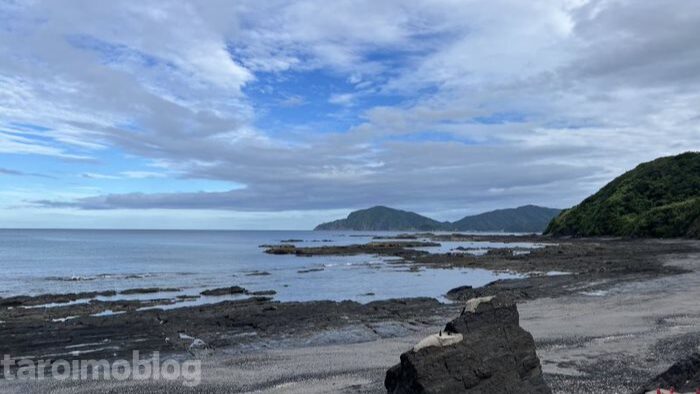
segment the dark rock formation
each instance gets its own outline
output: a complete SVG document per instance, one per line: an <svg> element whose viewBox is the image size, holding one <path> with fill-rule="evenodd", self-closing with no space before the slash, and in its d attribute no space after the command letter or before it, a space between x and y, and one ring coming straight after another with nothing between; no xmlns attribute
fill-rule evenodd
<svg viewBox="0 0 700 394"><path fill-rule="evenodd" d="M299 270L296 272L302 274L304 273L319 272L324 271L324 268L308 268L310 269L305 269Z"/></svg>
<svg viewBox="0 0 700 394"><path fill-rule="evenodd" d="M438 247L442 245L436 242L418 241L377 241L364 244L358 244L334 246L306 247L297 247L288 244L276 245L261 245L266 248L265 253L276 255L296 255L300 256L339 255L375 254L380 255L409 255L414 256L428 254L428 252L416 250L411 248Z"/></svg>
<svg viewBox="0 0 700 394"><path fill-rule="evenodd" d="M266 271L253 271L248 273L247 272L246 276L268 276L272 274Z"/></svg>
<svg viewBox="0 0 700 394"><path fill-rule="evenodd" d="M163 292L178 292L182 290L178 288L163 288L153 287L151 288L140 288L128 289L118 292L122 295L143 294L149 294Z"/></svg>
<svg viewBox="0 0 700 394"><path fill-rule="evenodd" d="M250 297L238 300L224 300L215 303L168 309L152 309L136 310L142 307L165 304L162 300L156 302L135 300L112 302L95 301L48 308L23 308L0 306L0 349L6 354L45 360L84 358L86 353L69 353L71 349L89 350L90 359L101 360L131 359L133 350L138 350L144 355L158 350L162 356L190 351L195 338L199 338L212 348L234 347L240 351L264 350L272 343L287 343L308 347L310 338L320 333L334 334L317 339L325 344L341 344L347 340L346 336L335 334L349 328L363 327L358 338L369 340L395 335L387 330L376 332L372 328L384 322L398 323L401 327L424 327L435 324L435 316L442 316L452 308L431 298L374 301L365 304L351 301L274 302L270 297ZM46 296L26 296L29 304L44 304ZM123 313L100 317L90 315L106 310ZM396 335L403 335L404 331L397 328ZM67 350L65 346L76 346Z"/></svg>
<svg viewBox="0 0 700 394"><path fill-rule="evenodd" d="M498 393L502 394L551 393L542 376L541 366L535 351L533 336L519 326L519 315L515 304L501 297L485 297L469 300L460 316L447 324L444 330L421 341L411 350L402 354L400 358L401 362L387 371L384 385L389 393Z"/></svg>
<svg viewBox="0 0 700 394"><path fill-rule="evenodd" d="M242 287L238 286L230 286L232 287L219 288L206 290L199 293L204 296L215 296L238 295L263 296L268 296L275 295L277 291L273 290L250 291Z"/></svg>
<svg viewBox="0 0 700 394"><path fill-rule="evenodd" d="M252 291L247 293L248 295L257 296L268 296L275 295L278 293L274 290L263 290L261 291Z"/></svg>
<svg viewBox="0 0 700 394"><path fill-rule="evenodd" d="M666 389L674 388L676 392L682 393L685 392L694 392L700 388L700 353L694 353L688 357L674 364L666 371L647 383L635 393L640 394L644 394L648 392L656 392L657 388Z"/></svg>
<svg viewBox="0 0 700 394"><path fill-rule="evenodd" d="M219 288L208 290L203 291L199 294L206 296L219 296L235 294L247 294L248 291L246 289L239 286L232 286L224 288Z"/></svg>
<svg viewBox="0 0 700 394"><path fill-rule="evenodd" d="M75 293L61 294L44 294L36 296L17 296L6 298L0 298L0 307L36 306L39 305L56 303L54 304L67 303L83 299L90 299L99 296L110 297L116 295L116 291L111 290L109 291L100 291Z"/></svg>

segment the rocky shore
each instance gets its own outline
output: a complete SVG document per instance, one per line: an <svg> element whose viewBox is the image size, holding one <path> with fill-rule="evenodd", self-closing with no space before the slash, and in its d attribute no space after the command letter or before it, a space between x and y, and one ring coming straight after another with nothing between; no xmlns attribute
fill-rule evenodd
<svg viewBox="0 0 700 394"><path fill-rule="evenodd" d="M128 301L75 304L49 308L3 308L0 313L0 351L6 354L29 356L36 358L69 358L80 355L67 349L79 348L93 357L110 359L127 356L134 350L173 353L188 351L195 338L202 340L212 349L229 348L239 352L278 346L290 346L306 343L345 342L345 335L355 335L357 340L404 334L413 328L431 324L453 307L442 304L433 299L388 300L368 303L319 301L277 303L269 297L254 296L246 299L185 308L136 310L156 302ZM110 310L109 314L99 313L106 310ZM41 296L42 301L49 297Z"/></svg>
<svg viewBox="0 0 700 394"><path fill-rule="evenodd" d="M389 254L399 258L390 264L436 268L469 267L528 273L523 279L498 281L480 288L445 289L445 295L456 303L446 304L427 298L377 301L364 304L348 301L277 302L270 291L265 296L252 294L232 283L231 287L209 291L240 295L241 299L174 309L151 308L179 302L170 298L147 300L100 300L95 297L115 297L115 292L64 294L0 298L0 351L7 354L37 357L69 358L89 354L91 358L117 359L137 349L143 353L157 351L176 357L201 357L205 349L207 364L214 372L202 386L216 389L223 379L215 374L221 372L240 377L246 383L226 385L240 391L277 387L255 379L265 379L269 375L237 375L238 365L256 354L268 360L258 367L290 369L273 380L277 385L299 383L300 392L316 387L303 376L318 376L301 365L288 365L285 357L309 348L309 368L314 365L313 352L331 348L334 362L346 364L347 349L379 358L363 364L376 366L369 370L353 363L342 370L316 377L318 384L338 383L340 392L383 392L383 374L401 352L386 350L421 339L425 334L441 329L442 323L460 312L468 298L497 296L520 303L522 325L534 335L546 380L554 392L595 392L605 387L618 387L618 392L633 391L697 348L700 338L692 327L700 320L695 288L675 289L673 304L666 304L664 296L649 291L682 283L690 287L700 275L700 246L697 242L611 239L553 239L541 237L438 235L404 235L404 242L385 240L366 246L305 248L296 255L346 253ZM482 255L452 252L433 254L411 248L457 240L474 240L513 243L513 247ZM617 343L617 336L638 340L633 353L608 358L598 342ZM621 316L618 304L625 302L628 311L656 296L652 310L640 307L639 316ZM594 305L602 305L596 315L607 320L596 323L584 319ZM515 254L521 242L536 242L543 247ZM653 351L665 353L660 359L644 361ZM149 288L127 292L161 294ZM640 362L626 362L626 357L638 357ZM272 349L287 356L272 356ZM670 349L691 349L673 353ZM622 372L625 380L615 381Z"/></svg>
<svg viewBox="0 0 700 394"><path fill-rule="evenodd" d="M269 245L260 245L265 249L265 253L276 255L284 255L288 254L300 256L326 256L330 255L337 256L348 255L371 254L386 256L393 256L409 258L429 254L428 252L416 250L411 248L419 248L440 246L439 243L427 241L376 241L364 244L358 244L343 246L300 247L291 244Z"/></svg>

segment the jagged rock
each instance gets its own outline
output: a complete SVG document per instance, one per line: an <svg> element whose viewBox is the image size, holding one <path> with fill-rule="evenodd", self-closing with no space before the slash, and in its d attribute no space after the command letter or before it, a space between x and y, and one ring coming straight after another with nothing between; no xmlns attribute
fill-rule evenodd
<svg viewBox="0 0 700 394"><path fill-rule="evenodd" d="M676 393L695 393L697 389L700 389L700 353L695 353L680 361L673 365L666 371L659 375L639 389L635 394L644 394L648 392L656 393L657 388L666 389L674 388Z"/></svg>
<svg viewBox="0 0 700 394"><path fill-rule="evenodd" d="M519 394L530 393L547 394L552 392L543 380L540 362L536 354L533 337L519 326L519 315L515 304L502 296L469 299L461 315L447 324L444 330L422 340L411 350L402 354L400 358L401 362L387 371L385 385L389 394L422 393L480 393Z"/></svg>

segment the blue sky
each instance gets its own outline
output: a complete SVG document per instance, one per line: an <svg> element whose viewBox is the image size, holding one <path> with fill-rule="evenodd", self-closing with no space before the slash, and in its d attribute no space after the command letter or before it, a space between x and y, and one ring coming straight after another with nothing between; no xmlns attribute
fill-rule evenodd
<svg viewBox="0 0 700 394"><path fill-rule="evenodd" d="M320 1L315 0L255 2L205 1L101 2L72 0L23 2L0 0L0 207L2 227L305 229L363 207L380 204L413 210L447 221L486 210L532 204L566 208L641 161L700 148L700 41L700 10L688 1L568 0L523 2L518 0Z"/></svg>

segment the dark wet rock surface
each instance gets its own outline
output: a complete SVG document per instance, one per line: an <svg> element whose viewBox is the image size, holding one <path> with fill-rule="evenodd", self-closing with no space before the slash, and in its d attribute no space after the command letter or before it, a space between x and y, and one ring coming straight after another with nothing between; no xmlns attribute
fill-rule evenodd
<svg viewBox="0 0 700 394"><path fill-rule="evenodd" d="M324 268L309 268L311 269L306 269L298 270L297 273L303 274L307 273L318 272L324 271Z"/></svg>
<svg viewBox="0 0 700 394"><path fill-rule="evenodd" d="M124 295L137 294L149 294L163 292L178 292L182 290L178 288L163 288L154 287L150 288L139 288L123 290L118 293Z"/></svg>
<svg viewBox="0 0 700 394"><path fill-rule="evenodd" d="M533 337L519 326L519 316L515 304L501 297L472 300L460 316L448 323L442 331L419 342L413 349L402 354L398 364L386 372L385 385L388 393L397 394L420 393L540 393L544 394L551 393L543 378L540 362L536 354Z"/></svg>
<svg viewBox="0 0 700 394"><path fill-rule="evenodd" d="M559 272L583 274L591 274L616 276L631 273L647 273L651 276L682 273L683 270L670 267L663 269L663 263L656 258L659 256L678 253L690 253L696 248L685 242L669 242L650 240L612 239L556 239L545 237L498 236L490 242L530 242L544 246L530 249L528 254L515 254L508 252L494 252L479 256L460 253L435 253L418 256L410 262L420 266L438 268L458 267L463 268L483 268L495 270L512 271L530 274L535 273ZM452 236L456 241L472 239L484 241L484 236L459 238ZM441 239L442 235L434 238Z"/></svg>
<svg viewBox="0 0 700 394"><path fill-rule="evenodd" d="M247 294L255 296L269 296L277 294L278 293L274 290L262 290L260 291L251 291L247 293Z"/></svg>
<svg viewBox="0 0 700 394"><path fill-rule="evenodd" d="M0 298L0 307L36 306L40 305L56 303L67 303L83 299L89 299L101 296L107 297L117 295L116 291L101 291L99 292L86 292L62 294L46 294L34 296L19 296L4 298Z"/></svg>
<svg viewBox="0 0 700 394"><path fill-rule="evenodd" d="M206 296L221 296L226 295L245 294L249 291L244 288L239 286L232 286L228 287L220 288L205 290L199 294Z"/></svg>
<svg viewBox="0 0 700 394"><path fill-rule="evenodd" d="M274 290L268 290L250 291L242 287L238 286L232 286L228 287L205 290L199 293L204 296L219 296L240 295L263 296L270 296L278 293Z"/></svg>
<svg viewBox="0 0 700 394"><path fill-rule="evenodd" d="M71 351L77 347L89 352L91 357L111 359L130 356L132 349L143 353L157 351L167 354L187 352L192 344L190 337L201 339L212 349L225 348L249 351L274 343L278 346L299 346L305 343L345 343L348 339L346 328L356 327L362 335L355 337L358 341L375 339L383 336L402 335L413 326L423 326L430 324L453 309L432 299L387 300L368 303L320 301L275 303L270 297L255 296L242 300L164 310L159 309L135 310L150 303L135 301L123 301L111 303L96 302L52 308L18 309L0 309L0 351L7 354L47 358L69 358L78 356ZM105 310L129 312L97 317L88 314ZM401 329L388 330L382 333L380 328L390 321L395 321ZM72 317L63 321L52 320L64 316ZM153 305L164 302L158 299Z"/></svg>
<svg viewBox="0 0 700 394"><path fill-rule="evenodd" d="M689 356L675 363L667 370L647 383L634 394L645 394L646 392L653 391L659 388L667 389L674 388L676 392L687 392L691 393L700 390L700 353L694 353Z"/></svg>
<svg viewBox="0 0 700 394"><path fill-rule="evenodd" d="M266 271L254 271L252 272L246 273L246 276L268 276L272 274Z"/></svg>
<svg viewBox="0 0 700 394"><path fill-rule="evenodd" d="M404 257L413 257L428 254L428 252L411 249L412 248L419 248L440 246L440 244L432 241L377 241L364 244L360 244L337 246L303 247L297 247L291 244L275 245L261 245L265 248L265 253L279 255L293 254L299 256L347 255L371 254Z"/></svg>

